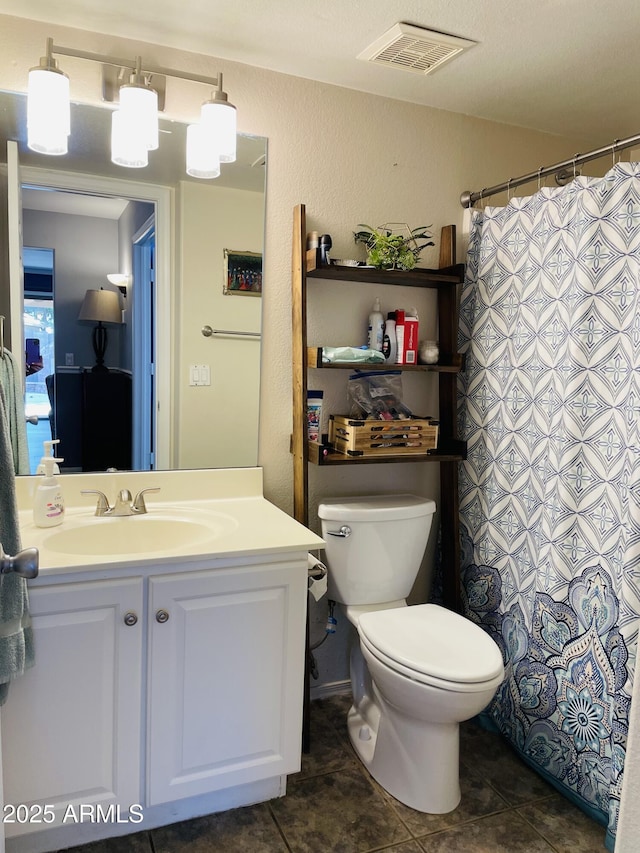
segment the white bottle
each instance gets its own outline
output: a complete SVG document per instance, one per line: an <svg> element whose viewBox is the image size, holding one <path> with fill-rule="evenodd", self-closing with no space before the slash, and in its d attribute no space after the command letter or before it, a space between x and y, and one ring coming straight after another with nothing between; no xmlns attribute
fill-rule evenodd
<svg viewBox="0 0 640 853"><path fill-rule="evenodd" d="M33 509L33 516L35 525L43 528L57 526L63 522L65 509L61 486L53 475L53 467L55 463L64 460L51 457L44 457L45 474L39 483L35 493Z"/></svg>
<svg viewBox="0 0 640 853"><path fill-rule="evenodd" d="M381 311L379 298L376 298L373 307L373 309L369 316L368 327L368 344L370 350L383 351L384 318Z"/></svg>
<svg viewBox="0 0 640 853"><path fill-rule="evenodd" d="M385 357L385 363L396 364L397 347L396 328L396 316L395 312L389 312L385 324L383 342L383 353Z"/></svg>
<svg viewBox="0 0 640 853"><path fill-rule="evenodd" d="M56 460L55 455L53 450L53 446L60 443L60 439L54 440L47 440L43 442L44 448L44 452L36 471L37 476L46 474L45 461L48 457L54 459L53 474L59 474L60 472L59 466L57 465L57 461L63 461L60 459Z"/></svg>

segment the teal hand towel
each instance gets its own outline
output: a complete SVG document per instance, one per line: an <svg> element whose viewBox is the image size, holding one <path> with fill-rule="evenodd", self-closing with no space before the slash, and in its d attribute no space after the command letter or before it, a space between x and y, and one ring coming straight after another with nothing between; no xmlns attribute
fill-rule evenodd
<svg viewBox="0 0 640 853"><path fill-rule="evenodd" d="M9 429L9 435L15 474L24 475L29 474L30 470L26 426L22 372L15 358L10 351L5 348L0 359L0 385L4 391L5 412Z"/></svg>
<svg viewBox="0 0 640 853"><path fill-rule="evenodd" d="M0 705L6 701L11 680L22 673L34 663L33 637L29 612L26 580L13 573L0 574ZM14 460L5 403L4 385L0 382L0 541L6 554L15 555L21 548L15 487Z"/></svg>

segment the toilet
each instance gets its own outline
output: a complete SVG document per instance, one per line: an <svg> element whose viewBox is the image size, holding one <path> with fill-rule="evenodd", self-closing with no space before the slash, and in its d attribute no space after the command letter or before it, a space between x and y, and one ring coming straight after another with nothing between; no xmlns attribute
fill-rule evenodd
<svg viewBox="0 0 640 853"><path fill-rule="evenodd" d="M351 676L353 699L347 721L350 739L359 758L378 783L399 801L421 812L438 814L452 811L460 801L459 770L459 723L476 715L488 705L504 677L502 655L496 643L477 625L457 613L434 604L407 606L406 599L414 583L428 540L435 504L432 500L408 494L325 499L317 509L325 541L329 598L341 603L360 640L351 649Z"/></svg>

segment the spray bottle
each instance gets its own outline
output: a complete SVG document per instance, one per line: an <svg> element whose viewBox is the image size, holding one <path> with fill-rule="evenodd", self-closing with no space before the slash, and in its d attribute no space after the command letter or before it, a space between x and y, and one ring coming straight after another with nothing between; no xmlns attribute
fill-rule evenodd
<svg viewBox="0 0 640 853"><path fill-rule="evenodd" d="M384 318L380 308L380 300L376 297L372 311L369 316L368 325L368 345L370 350L383 351Z"/></svg>

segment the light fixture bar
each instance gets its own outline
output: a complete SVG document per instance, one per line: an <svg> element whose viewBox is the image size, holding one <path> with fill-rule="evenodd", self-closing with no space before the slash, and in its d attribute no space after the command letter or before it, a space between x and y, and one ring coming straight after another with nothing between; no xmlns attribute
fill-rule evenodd
<svg viewBox="0 0 640 853"><path fill-rule="evenodd" d="M111 65L136 71L137 67L137 60L131 60L114 57L108 55L79 50L58 45L51 44L51 53L68 56ZM161 66L151 66L146 64L140 68L142 74L162 75L194 82L199 82L212 87L217 87L219 82L219 76L207 76L178 70Z"/></svg>

